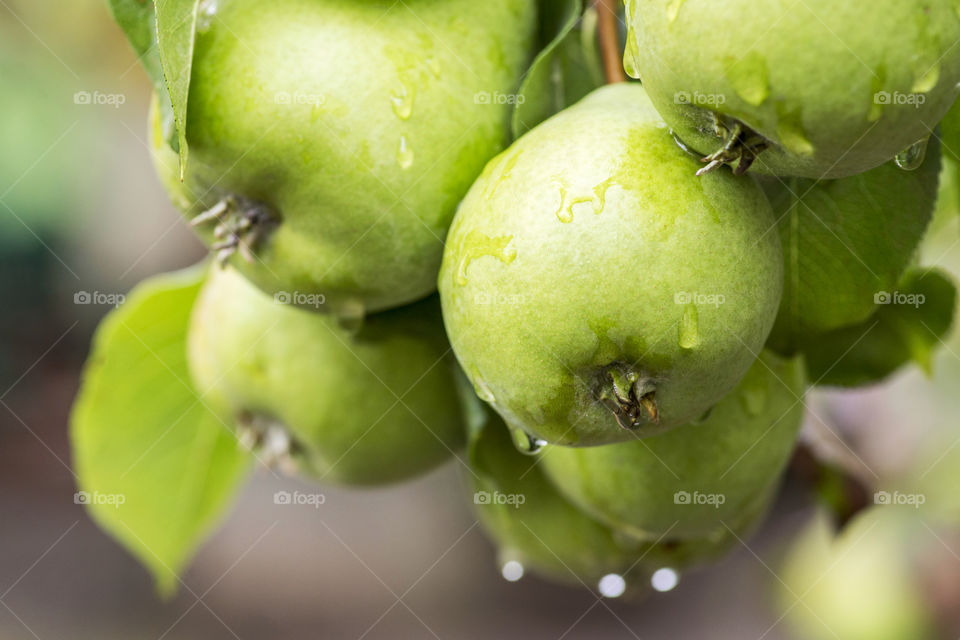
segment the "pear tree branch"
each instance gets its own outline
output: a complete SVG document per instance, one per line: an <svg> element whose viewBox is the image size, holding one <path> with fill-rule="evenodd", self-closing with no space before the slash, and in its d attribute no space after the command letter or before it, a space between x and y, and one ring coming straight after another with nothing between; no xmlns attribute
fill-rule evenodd
<svg viewBox="0 0 960 640"><path fill-rule="evenodd" d="M607 83L612 84L627 81L622 62L623 52L619 39L617 7L619 0L594 0L594 6L597 12L599 40Z"/></svg>

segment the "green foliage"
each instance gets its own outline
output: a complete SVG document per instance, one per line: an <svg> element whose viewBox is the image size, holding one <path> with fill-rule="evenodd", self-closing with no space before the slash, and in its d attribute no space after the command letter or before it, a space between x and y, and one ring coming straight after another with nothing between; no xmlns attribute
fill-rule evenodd
<svg viewBox="0 0 960 640"><path fill-rule="evenodd" d="M177 144L174 148L179 150L181 179L184 173L188 158L187 133L187 110L200 0L155 0L156 14L157 48L165 82L172 106L177 134Z"/></svg>
<svg viewBox="0 0 960 640"><path fill-rule="evenodd" d="M179 143L177 129L170 95L165 79L158 39L157 17L154 0L109 0L110 8L116 22L122 28L145 70L157 94L164 97L159 100L161 119L163 124L164 140L176 148Z"/></svg>
<svg viewBox="0 0 960 640"><path fill-rule="evenodd" d="M151 571L161 592L170 595L177 585L178 575L206 534L216 524L245 480L251 457L240 446L228 427L212 412L190 383L185 342L189 317L204 277L201 268L157 277L140 284L125 303L106 318L97 333L71 420L71 435L79 488L78 500L87 504L92 517Z"/></svg>
<svg viewBox="0 0 960 640"><path fill-rule="evenodd" d="M932 374L932 354L946 336L953 322L956 308L956 288L951 278L941 270L914 268L908 271L895 290L878 292L875 312L861 325L841 329L812 338L800 348L805 355L809 377L815 385L853 387L879 382L909 362L913 361Z"/></svg>
<svg viewBox="0 0 960 640"><path fill-rule="evenodd" d="M874 312L874 297L877 292L892 290L912 260L930 222L937 197L940 166L939 146L934 142L930 147L923 165L914 171L904 171L891 162L865 173L843 179L816 181L802 178L766 179L762 182L773 206L785 257L784 296L770 342L780 350L787 353L812 335L864 322Z"/></svg>
<svg viewBox="0 0 960 640"><path fill-rule="evenodd" d="M546 19L541 18L541 24L547 33L555 33L537 56L526 74L518 92L516 106L512 115L512 132L514 138L518 138L552 115L577 102L604 82L596 41L596 12L591 8L581 18L582 0L563 0L543 3L542 12L548 11Z"/></svg>

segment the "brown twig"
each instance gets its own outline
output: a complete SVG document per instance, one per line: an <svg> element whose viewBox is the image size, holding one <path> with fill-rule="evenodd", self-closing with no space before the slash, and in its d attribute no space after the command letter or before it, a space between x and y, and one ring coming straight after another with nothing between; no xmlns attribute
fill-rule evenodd
<svg viewBox="0 0 960 640"><path fill-rule="evenodd" d="M594 0L594 6L597 12L599 40L602 54L605 73L607 82L611 84L627 81L623 66L623 51L621 47L617 22L617 10L618 0Z"/></svg>

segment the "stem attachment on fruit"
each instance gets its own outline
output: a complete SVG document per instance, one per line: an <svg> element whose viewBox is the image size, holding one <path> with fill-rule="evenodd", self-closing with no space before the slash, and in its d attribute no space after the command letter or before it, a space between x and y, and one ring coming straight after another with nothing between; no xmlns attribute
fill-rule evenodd
<svg viewBox="0 0 960 640"><path fill-rule="evenodd" d="M735 175L742 175L746 173L756 159L758 155L769 147L769 141L737 120L731 126L727 126L717 118L715 124L715 131L717 136L724 139L724 145L718 150L700 160L708 165L697 171L696 176L705 175L715 170L724 164L737 163L733 171Z"/></svg>
<svg viewBox="0 0 960 640"><path fill-rule="evenodd" d="M192 219L190 223L191 228L215 223L214 234L217 241L211 247L221 265L225 264L234 253L238 251L248 263L253 263L255 259L253 251L256 246L277 222L265 205L238 196L228 195L223 198L211 208Z"/></svg>
<svg viewBox="0 0 960 640"><path fill-rule="evenodd" d="M599 40L607 84L613 84L628 81L623 68L623 51L621 47L617 22L617 0L594 0L594 7L597 13L597 23Z"/></svg>
<svg viewBox="0 0 960 640"><path fill-rule="evenodd" d="M613 413L621 427L632 431L637 430L650 423L659 424L659 411L655 396L656 386L653 380L638 373L624 365L615 364L608 368L601 374L599 388L596 394L599 400Z"/></svg>

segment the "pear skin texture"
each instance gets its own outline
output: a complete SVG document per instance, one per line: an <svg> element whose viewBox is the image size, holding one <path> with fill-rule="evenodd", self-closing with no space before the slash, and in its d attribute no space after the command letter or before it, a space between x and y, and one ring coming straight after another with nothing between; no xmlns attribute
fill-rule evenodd
<svg viewBox="0 0 960 640"><path fill-rule="evenodd" d="M456 355L480 397L492 405L509 425L554 444L585 446L632 440L638 435L653 435L695 419L731 390L746 373L770 332L782 294L782 253L769 203L751 177L736 177L727 169L697 179L697 162L678 147L639 84L605 86L529 132L488 165L459 208L450 232L439 281L445 324ZM629 368L653 383L659 416L636 431L624 429L598 395L610 366Z"/></svg>
<svg viewBox="0 0 960 640"><path fill-rule="evenodd" d="M650 540L666 534L675 539L700 538L735 528L739 523L756 518L767 506L793 450L803 416L804 373L801 359L786 360L764 351L738 387L713 408L702 422L685 426L663 435L633 442L590 448L545 447L541 467L557 488L576 505L608 525ZM723 496L712 502L708 496Z"/></svg>
<svg viewBox="0 0 960 640"><path fill-rule="evenodd" d="M779 0L631 0L627 2L628 43L625 65L633 76L641 79L655 105L682 140L702 155L712 154L724 145L715 132L716 115L741 122L771 142L771 147L760 153L751 171L767 174L813 178L841 178L872 169L893 159L899 152L928 137L957 98L960 75L960 15L953 0L876 0L872 2L841 2L818 0L790 3Z"/></svg>
<svg viewBox="0 0 960 640"><path fill-rule="evenodd" d="M266 206L276 225L254 248L257 257L251 264L235 253L230 262L266 292L293 291L326 295L328 310L350 309L383 310L421 298L434 291L446 232L458 203L487 161L506 145L510 105L491 98L514 93L532 53L536 24L535 0L414 0L400 3L384 0L273 0L269 2L231 0L218 2L217 14L198 30L189 95L186 135L190 151L185 173L183 211L192 218L230 195ZM214 244L211 224L198 229L207 242Z"/></svg>
<svg viewBox="0 0 960 640"><path fill-rule="evenodd" d="M678 571L717 559L737 543L737 536L727 530L712 538L676 542L665 536L661 541L651 542L624 535L590 517L559 494L544 475L535 458L521 454L514 447L507 428L499 418L492 417L472 446L473 469L470 477L476 516L485 530L498 546L500 562L518 561L527 569L554 581L595 588L600 579L609 574L618 574L626 580L629 595L641 595L649 590L649 579L657 569L668 567ZM754 523L750 522L735 533L741 537L746 536ZM512 502L494 500L495 494L512 498Z"/></svg>
<svg viewBox="0 0 960 640"><path fill-rule="evenodd" d="M188 340L190 371L199 393L230 422L250 416L282 424L293 441L302 472L326 483L364 486L397 482L430 470L451 457L463 444L463 426L448 346L442 332L437 301L434 297L412 306L367 317L356 333L343 328L333 316L292 307L264 294L233 269L214 267L194 309Z"/></svg>

